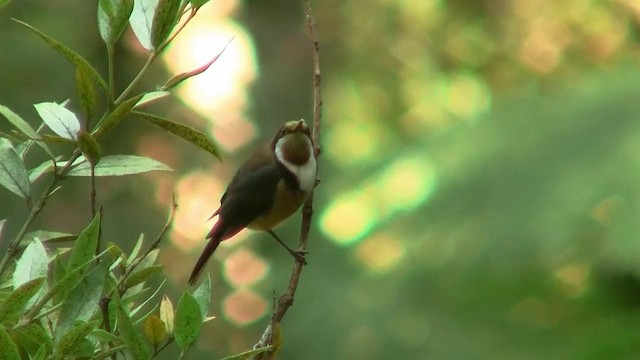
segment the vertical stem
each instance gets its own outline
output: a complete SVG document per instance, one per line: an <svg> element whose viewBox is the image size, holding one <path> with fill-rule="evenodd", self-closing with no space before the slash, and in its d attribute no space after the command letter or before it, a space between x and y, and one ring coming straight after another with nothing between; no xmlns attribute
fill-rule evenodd
<svg viewBox="0 0 640 360"><path fill-rule="evenodd" d="M114 50L113 45L107 44L108 67L108 106L110 109L113 105L114 101L115 86L114 81ZM90 131L89 127L87 130Z"/></svg>

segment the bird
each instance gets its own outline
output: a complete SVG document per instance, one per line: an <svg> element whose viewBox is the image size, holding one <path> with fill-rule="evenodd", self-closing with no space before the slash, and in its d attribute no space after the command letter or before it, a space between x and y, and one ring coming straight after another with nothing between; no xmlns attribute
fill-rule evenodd
<svg viewBox="0 0 640 360"><path fill-rule="evenodd" d="M220 206L209 219L219 216L217 221L206 237L208 242L197 261L189 278L189 284L194 285L209 259L221 242L232 237L245 228L265 231L287 249L289 253L305 265L304 252L292 250L273 232L274 228L295 213L310 195L317 183L317 160L309 127L303 119L285 122L271 142L266 143L259 147L241 164L220 200Z"/></svg>

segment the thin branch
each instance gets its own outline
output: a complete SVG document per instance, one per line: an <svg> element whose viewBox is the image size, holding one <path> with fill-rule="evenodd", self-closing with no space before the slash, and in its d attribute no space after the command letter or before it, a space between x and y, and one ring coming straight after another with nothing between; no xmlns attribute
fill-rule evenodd
<svg viewBox="0 0 640 360"><path fill-rule="evenodd" d="M5 254L0 262L0 275L4 272L10 259L17 255L20 241L23 239L33 222L42 210L48 198L54 190L58 182L64 178L66 174L70 169L73 163L81 154L80 150L77 148L70 158L60 170L54 173L52 180L42 194L39 200L33 205L27 218L15 238L11 241Z"/></svg>
<svg viewBox="0 0 640 360"><path fill-rule="evenodd" d="M124 290L124 285L128 276L133 272L142 261L150 252L159 247L161 241L164 237L173 224L175 218L175 214L178 206L174 192L172 199L171 207L169 216L163 228L156 238L149 246L145 251L143 255L136 258L127 269L125 274L121 278L118 283L117 288L121 289L121 294Z"/></svg>
<svg viewBox="0 0 640 360"><path fill-rule="evenodd" d="M322 109L321 86L321 77L319 55L319 43L316 30L316 24L312 12L310 0L303 0L306 10L306 18L309 31L313 44L313 87L314 109L314 121L312 137L316 157L320 155L320 134ZM273 345L273 329L275 329L277 324L281 322L293 302L304 263L301 260L297 260L292 271L288 287L284 294L280 296L276 308L271 317L271 321L265 330L260 340L253 348L260 348ZM313 191L301 210L303 215L300 233L299 246L298 251L303 252L307 250L308 239L313 211ZM267 353L262 353L255 358L260 359L267 359L271 358L273 354Z"/></svg>

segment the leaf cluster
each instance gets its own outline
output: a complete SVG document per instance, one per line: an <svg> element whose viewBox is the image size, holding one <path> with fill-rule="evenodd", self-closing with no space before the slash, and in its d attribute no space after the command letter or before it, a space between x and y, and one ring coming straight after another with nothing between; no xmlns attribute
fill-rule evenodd
<svg viewBox="0 0 640 360"><path fill-rule="evenodd" d="M167 96L181 82L205 70L198 69L180 74L166 82L161 91L150 90L131 95L148 68L180 31L207 1L161 0L99 0L96 8L99 34L106 46L109 73L106 79L82 56L59 41L26 23L16 20L66 59L75 69L76 90L81 103L75 108L68 102L43 102L33 105L39 117L37 129L31 126L36 119L27 120L4 105L0 105L0 121L6 120L12 127L11 131L0 134L0 186L25 200L29 214L14 237L2 239L2 228L10 219L0 219L0 241L5 240L9 246L0 263L0 353L3 359L99 359L114 358L151 359L172 343L177 344L183 357L196 340L203 323L214 318L208 315L211 287L209 278L193 291L184 291L175 305L167 295L156 301L165 281L158 286L149 286L149 280L162 274L162 266L157 263L160 241L170 226L177 206L174 202L169 220L157 239L145 245L144 236L140 236L132 252L128 254L111 242L102 245L102 215L95 203L95 177L132 175L153 171L171 171L170 167L154 159L132 154L103 154L102 147L106 135L118 129L118 125L130 118L137 118L159 127L218 157L217 148L209 136L180 122L142 111L144 105ZM92 220L78 235L47 230L32 230L31 226L43 208L49 204L65 178L70 176L87 177L91 182ZM139 42L149 51L146 63L123 91L115 89L113 78L114 47L127 27L131 27ZM47 160L35 166L29 166L28 156L34 149L46 155ZM34 194L35 184L46 179L48 183L41 194ZM104 97L104 109L98 107L100 96ZM51 150L62 148L60 154ZM51 144L66 145L54 148Z"/></svg>

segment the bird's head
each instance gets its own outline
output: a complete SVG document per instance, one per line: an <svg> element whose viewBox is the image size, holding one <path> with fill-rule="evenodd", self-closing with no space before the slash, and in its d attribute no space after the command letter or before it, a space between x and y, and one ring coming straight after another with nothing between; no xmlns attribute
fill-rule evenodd
<svg viewBox="0 0 640 360"><path fill-rule="evenodd" d="M283 159L292 164L297 165L302 165L306 163L313 154L313 148L310 134L310 130L304 119L287 121L278 132L275 137L272 143L273 150L282 155Z"/></svg>

